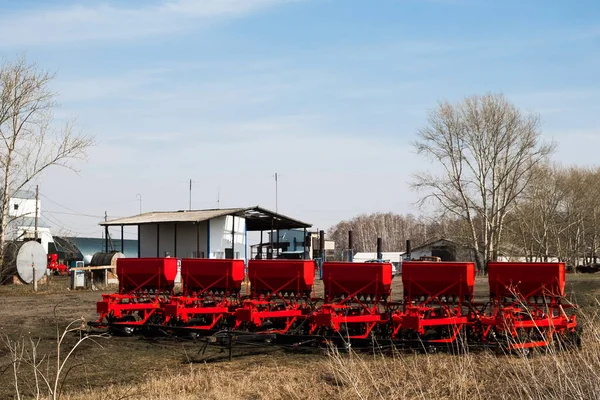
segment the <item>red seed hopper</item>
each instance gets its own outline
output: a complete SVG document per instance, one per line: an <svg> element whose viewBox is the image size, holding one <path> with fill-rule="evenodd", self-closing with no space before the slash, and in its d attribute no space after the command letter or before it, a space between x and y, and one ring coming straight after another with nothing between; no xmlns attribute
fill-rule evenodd
<svg viewBox="0 0 600 400"><path fill-rule="evenodd" d="M404 290L404 311L395 313L393 319L393 337L404 339L408 338L435 343L451 343L456 341L460 333L475 322L475 314L472 302L474 295L475 273L475 265L471 262L439 262L407 261L402 264L402 278Z"/></svg>
<svg viewBox="0 0 600 400"><path fill-rule="evenodd" d="M547 347L559 337L563 341L580 341L575 315L568 315L565 310L572 306L564 299L565 263L536 263L490 262L488 266L488 277L491 307L481 321L484 327L483 341L499 343L509 350L519 349L521 350L536 347Z"/></svg>
<svg viewBox="0 0 600 400"><path fill-rule="evenodd" d="M181 266L182 291L185 296L194 293L218 292L235 293L239 292L245 275L245 269L244 260L220 259L181 259Z"/></svg>
<svg viewBox="0 0 600 400"><path fill-rule="evenodd" d="M313 287L315 272L315 265L313 260L251 260L248 264L248 275L252 290L255 294L262 293L309 293Z"/></svg>
<svg viewBox="0 0 600 400"><path fill-rule="evenodd" d="M324 303L313 315L311 319L311 333L333 334L342 335L350 339L363 339L369 337L375 326L386 322L383 317L385 313L385 303L391 298L392 268L392 263L360 263L338 262L324 262L322 268L322 275L325 296Z"/></svg>
<svg viewBox="0 0 600 400"><path fill-rule="evenodd" d="M512 262L490 262L488 265L488 273L490 292L490 296L507 297L511 297L516 293L525 298L536 296L546 296L550 298L564 297L565 275L565 263L534 263Z"/></svg>
<svg viewBox="0 0 600 400"><path fill-rule="evenodd" d="M117 262L117 275L119 279L119 294L103 294L103 300L97 303L97 310L99 314L98 324L106 323L114 327L121 325L125 333L132 333L134 329L149 322L162 323L163 317L160 311L162 305L167 302L172 293L177 272L177 258L119 258Z"/></svg>
<svg viewBox="0 0 600 400"><path fill-rule="evenodd" d="M184 326L188 329L195 330L209 330L226 323L225 319L233 314L233 308L239 304L239 296L245 269L244 260L220 259L181 259L182 294L171 298L169 302L163 305L163 311L167 323L171 326Z"/></svg>
<svg viewBox="0 0 600 400"><path fill-rule="evenodd" d="M309 313L310 296L313 289L315 265L312 260L249 260L248 265L248 275L251 288L251 295L243 302L243 306L235 311L236 327L241 327L253 331L266 331L284 333L288 331L302 320L306 318Z"/></svg>
<svg viewBox="0 0 600 400"><path fill-rule="evenodd" d="M355 297L373 296L379 298L385 298L390 295L392 279L392 267L391 263L362 263L340 262L324 262L322 268L322 278L325 290L326 301L340 296Z"/></svg>
<svg viewBox="0 0 600 400"><path fill-rule="evenodd" d="M177 258L119 258L117 261L117 275L119 279L119 292L121 294L141 291L148 292L153 291L162 292L173 291L175 280L177 273Z"/></svg>

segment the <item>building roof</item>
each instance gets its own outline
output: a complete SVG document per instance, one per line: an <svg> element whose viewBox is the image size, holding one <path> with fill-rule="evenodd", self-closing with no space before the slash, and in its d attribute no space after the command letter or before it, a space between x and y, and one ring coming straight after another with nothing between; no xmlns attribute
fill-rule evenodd
<svg viewBox="0 0 600 400"><path fill-rule="evenodd" d="M454 241L448 239L442 238L440 238L435 240L419 246L415 247L412 248L411 251L419 250L430 247L443 245L444 244L449 244L457 246L458 244Z"/></svg>
<svg viewBox="0 0 600 400"><path fill-rule="evenodd" d="M11 198L18 199L35 199L36 197L35 193L34 191L26 190L17 190L11 197Z"/></svg>
<svg viewBox="0 0 600 400"><path fill-rule="evenodd" d="M312 226L312 225L271 211L257 206L254 207L240 208L212 209L202 210L189 210L150 212L128 217L107 221L100 222L100 226L142 225L148 224L171 223L196 223L224 216L230 215L245 218L246 222L246 227L248 231L255 231L277 229L307 228Z"/></svg>
<svg viewBox="0 0 600 400"><path fill-rule="evenodd" d="M55 243L59 243L63 247L69 246L73 249L75 249L82 254L82 258L85 256L91 256L97 252L104 252L105 250L106 243L104 238L78 237L60 237L54 236ZM137 257L138 247L138 240L128 239L123 239L124 249L121 249L121 239L115 239L111 238L109 244L109 250L117 250L125 254L126 257Z"/></svg>
<svg viewBox="0 0 600 400"><path fill-rule="evenodd" d="M13 224L19 227L25 227L34 228L35 226L35 217L19 216L21 217L15 217L15 218L12 223ZM42 218L38 218L38 228L50 228L51 226L43 219Z"/></svg>
<svg viewBox="0 0 600 400"><path fill-rule="evenodd" d="M76 244L75 244L69 239L71 238L54 236L53 241L56 252L62 252L62 258L72 260L83 260L83 255L81 251ZM103 240L102 238L98 240Z"/></svg>

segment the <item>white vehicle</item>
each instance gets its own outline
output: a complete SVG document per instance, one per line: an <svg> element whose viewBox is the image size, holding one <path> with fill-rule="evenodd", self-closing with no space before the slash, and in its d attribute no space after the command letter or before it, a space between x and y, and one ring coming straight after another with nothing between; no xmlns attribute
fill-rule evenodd
<svg viewBox="0 0 600 400"><path fill-rule="evenodd" d="M389 259L383 260L371 259L373 260L368 260L364 262L367 263L377 263L381 262L390 263L392 264L392 278L398 274L398 268L396 264L396 263L390 261Z"/></svg>

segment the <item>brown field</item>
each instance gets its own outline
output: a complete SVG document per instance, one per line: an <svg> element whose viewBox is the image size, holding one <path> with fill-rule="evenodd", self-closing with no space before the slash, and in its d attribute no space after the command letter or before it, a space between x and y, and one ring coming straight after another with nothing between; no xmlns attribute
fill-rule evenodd
<svg viewBox="0 0 600 400"><path fill-rule="evenodd" d="M65 382L61 390L61 399L197 399L244 398L248 399L329 398L357 399L378 398L434 399L455 398L528 398L533 399L596 398L600 392L600 322L596 321L598 300L600 296L600 275L577 274L567 276L567 292L580 305L585 332L583 351L539 355L529 358L482 353L457 355L441 354L418 354L374 355L341 354L324 351L302 354L270 348L234 352L234 358L230 363L225 355L212 350L210 362L198 362L200 344L192 341L175 341L162 338L110 337L84 341L71 356L61 376ZM57 277L34 294L28 286L0 286L0 399L17 398L10 346L23 345L20 359L32 359L32 343L36 344L37 359L41 361L39 368L48 378L56 371L57 336L71 321L83 318L87 321L96 319L95 302L101 298L101 291L68 291L66 279ZM32 367L22 361L17 371L20 395L25 399L38 396L37 387L41 387L40 398L50 398L40 375L36 386ZM78 341L77 332L66 335L61 351L63 355ZM477 297L487 297L486 278L478 278L476 288ZM401 286L398 278L394 284L394 297L401 298Z"/></svg>

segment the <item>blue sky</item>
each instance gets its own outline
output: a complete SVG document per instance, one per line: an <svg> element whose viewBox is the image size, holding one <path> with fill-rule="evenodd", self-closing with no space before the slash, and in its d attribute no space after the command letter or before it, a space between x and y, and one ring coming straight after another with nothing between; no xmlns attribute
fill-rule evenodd
<svg viewBox="0 0 600 400"><path fill-rule="evenodd" d="M138 192L142 196L143 211L187 209L189 179L193 179L193 208L216 207L218 193L221 207L254 205L275 208L274 172L279 173L279 211L324 228L363 212L419 212L413 205L418 197L407 188L412 173L432 166L413 152L411 142L438 100L458 100L473 93L502 92L522 110L540 113L544 138L559 142L554 159L564 164L595 165L600 139L600 128L597 117L600 106L600 3L596 1L382 0L286 0L22 1L0 1L0 57L10 60L23 53L44 68L58 73L53 85L62 106L55 113L57 124L75 116L79 129L95 135L99 144L90 151L88 163L79 164L80 174L55 168L40 179L43 209L49 222L59 229L82 235L100 236L96 215L125 216L139 213Z"/></svg>

